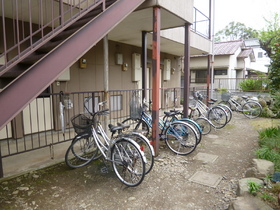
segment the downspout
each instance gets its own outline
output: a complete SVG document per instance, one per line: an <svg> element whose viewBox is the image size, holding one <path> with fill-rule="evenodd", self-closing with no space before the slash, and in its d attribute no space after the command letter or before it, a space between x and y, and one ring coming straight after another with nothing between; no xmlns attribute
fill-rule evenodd
<svg viewBox="0 0 280 210"><path fill-rule="evenodd" d="M210 4L209 8L210 8L209 14L210 18L209 27L209 36L212 36L212 40L211 41L212 45L211 54L212 54L211 59L211 94L210 94L212 99L213 98L214 80L214 43L215 39L214 30L214 25L215 9L215 0L210 0ZM211 29L212 27L212 31Z"/></svg>
<svg viewBox="0 0 280 210"><path fill-rule="evenodd" d="M104 63L104 101L107 101L107 103L105 103L105 105L104 109L109 108L109 92L108 94L109 88L109 64L108 41L108 35L106 35L103 39ZM107 128L108 126L107 127L109 120L109 116L107 115L105 115L105 126L103 127ZM92 100L94 100L93 98ZM107 130L106 128L105 130Z"/></svg>
<svg viewBox="0 0 280 210"><path fill-rule="evenodd" d="M143 90L142 95L142 99L147 99L147 80L146 82L147 76L147 33L146 31L142 31L142 61L141 60L142 64L142 88Z"/></svg>
<svg viewBox="0 0 280 210"><path fill-rule="evenodd" d="M188 118L189 106L190 87L190 25L191 24L187 23L185 25L185 38L184 61L184 101L183 106L184 114L184 118Z"/></svg>
<svg viewBox="0 0 280 210"><path fill-rule="evenodd" d="M152 136L153 146L155 151L155 155L158 156L159 152L159 132L158 128L159 122L159 96L160 90L159 92L160 86L160 18L160 8L158 7L154 7L153 10L153 32L152 53L152 77L153 81L152 86Z"/></svg>

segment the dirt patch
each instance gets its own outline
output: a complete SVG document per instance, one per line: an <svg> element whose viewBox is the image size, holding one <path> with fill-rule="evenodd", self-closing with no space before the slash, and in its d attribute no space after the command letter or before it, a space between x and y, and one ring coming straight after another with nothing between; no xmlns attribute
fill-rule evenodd
<svg viewBox="0 0 280 210"><path fill-rule="evenodd" d="M204 136L201 143L192 154L185 156L179 156L174 154L166 147L164 142L161 142L160 150L160 154L157 158L153 169L145 178L142 184L134 188L128 188L122 185L110 167L107 174L102 170L105 166L102 161L96 161L85 167L73 170L69 168L63 163L41 170L35 171L15 178L2 180L0 184L0 209L227 209L232 200L236 198L237 183L239 179L243 178L247 168L251 167L254 152L258 146L258 130L268 125L266 119L261 119L250 120L235 112L232 120L224 129L213 131L208 135ZM212 187L191 181L190 178L197 172L203 172L206 174L213 174L221 178L216 187ZM200 153L218 156L214 161L205 161L195 158Z"/></svg>

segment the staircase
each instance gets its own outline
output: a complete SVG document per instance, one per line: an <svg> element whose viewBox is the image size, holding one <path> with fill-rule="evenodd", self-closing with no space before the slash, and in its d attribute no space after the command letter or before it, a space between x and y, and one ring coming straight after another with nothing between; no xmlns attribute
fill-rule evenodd
<svg viewBox="0 0 280 210"><path fill-rule="evenodd" d="M120 22L146 0L99 0L100 3L90 10L84 15L76 20L71 22L67 27L62 28L60 32L52 36L46 37L46 41L26 52L16 60L11 63L0 68L0 82L2 91L0 93L0 130L19 113L35 98L55 81L56 78L63 73L63 70L70 66L75 62L98 42L116 26Z"/></svg>

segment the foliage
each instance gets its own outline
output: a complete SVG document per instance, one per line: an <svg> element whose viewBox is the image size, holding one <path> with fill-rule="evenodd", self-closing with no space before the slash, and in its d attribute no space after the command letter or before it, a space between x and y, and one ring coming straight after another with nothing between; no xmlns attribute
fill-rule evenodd
<svg viewBox="0 0 280 210"><path fill-rule="evenodd" d="M262 193L262 195L260 197L262 200L267 201L273 202L276 201L276 198L271 195L270 195L267 193Z"/></svg>
<svg viewBox="0 0 280 210"><path fill-rule="evenodd" d="M267 79L246 79L239 83L239 87L245 92L248 92L253 91L253 92L257 91L261 91L261 90L263 91L268 89L267 85L268 81Z"/></svg>
<svg viewBox="0 0 280 210"><path fill-rule="evenodd" d="M260 41L261 48L266 51L270 59L273 51L273 47L277 42L276 37L278 37L280 33L280 17L278 13L275 13L272 19L271 20L265 19L265 20L267 24L265 28L257 33Z"/></svg>
<svg viewBox="0 0 280 210"><path fill-rule="evenodd" d="M257 151L256 149L256 154L258 158L268 160L274 163L274 166L276 171L280 171L280 127L270 127L272 128L268 128L261 131L259 131L259 143L260 147Z"/></svg>
<svg viewBox="0 0 280 210"><path fill-rule="evenodd" d="M271 110L273 111L271 112L274 112L276 116L274 117L279 118L280 118L280 91L274 91L271 95L272 99L273 97L273 102Z"/></svg>
<svg viewBox="0 0 280 210"><path fill-rule="evenodd" d="M225 27L225 29L218 31L215 35L215 41L217 42L221 41L238 40L243 40L251 38L256 38L257 36L257 30L255 30L249 27L246 27L245 24L238 22L233 22L235 21L231 22Z"/></svg>
<svg viewBox="0 0 280 210"><path fill-rule="evenodd" d="M280 35L279 33L279 37L276 38L277 42L274 46L273 51L274 52L271 56L271 64L269 70L268 78L270 79L269 88L270 86L271 92L272 94L280 89Z"/></svg>
<svg viewBox="0 0 280 210"><path fill-rule="evenodd" d="M260 192L260 185L253 181L249 180L247 184L248 186L249 193L255 195L259 190Z"/></svg>
<svg viewBox="0 0 280 210"><path fill-rule="evenodd" d="M219 88L217 89L218 93L227 93L228 91L228 89L224 88Z"/></svg>

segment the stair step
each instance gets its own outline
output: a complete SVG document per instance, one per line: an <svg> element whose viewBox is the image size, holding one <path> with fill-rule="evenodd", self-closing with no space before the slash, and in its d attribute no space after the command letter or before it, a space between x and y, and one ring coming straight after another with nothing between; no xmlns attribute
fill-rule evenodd
<svg viewBox="0 0 280 210"><path fill-rule="evenodd" d="M75 28L71 29L63 31L51 40L52 41L64 40L78 30L78 28Z"/></svg>
<svg viewBox="0 0 280 210"><path fill-rule="evenodd" d="M56 41L50 41L45 44L36 51L36 52L43 53L47 53L49 52L62 42L64 40L60 40Z"/></svg>
<svg viewBox="0 0 280 210"><path fill-rule="evenodd" d="M44 54L40 54L34 53L30 55L27 57L27 58L20 62L20 64L24 64L31 65L38 61L39 60L46 55Z"/></svg>

